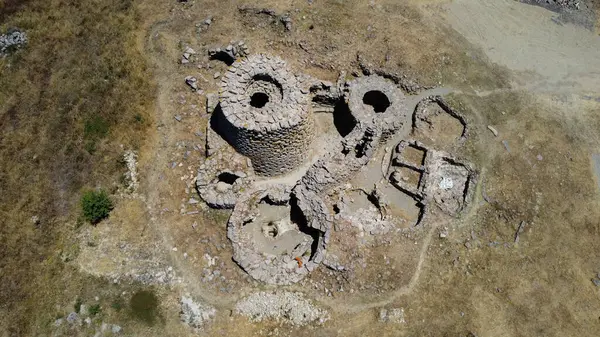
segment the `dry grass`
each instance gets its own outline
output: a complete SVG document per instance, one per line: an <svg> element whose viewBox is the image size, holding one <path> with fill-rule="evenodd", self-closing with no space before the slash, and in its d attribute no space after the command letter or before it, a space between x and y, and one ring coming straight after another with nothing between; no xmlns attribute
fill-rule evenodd
<svg viewBox="0 0 600 337"><path fill-rule="evenodd" d="M0 228L0 310L3 320L0 335L28 335L30 319L24 313L34 311L48 314L54 304L50 295L61 290L59 278L65 267L56 256L56 250L72 230L64 224L77 213L79 193L82 187L110 186L123 171L118 161L122 151L119 145L136 148L142 143L150 118L147 112L152 102L153 89L144 60L135 48L136 14L131 1L104 0L73 2L59 0L45 1L0 1L0 31L12 26L22 28L29 36L29 45L18 53L0 61L0 154L0 214L2 221ZM34 214L41 218L39 226L35 226L30 219Z"/></svg>

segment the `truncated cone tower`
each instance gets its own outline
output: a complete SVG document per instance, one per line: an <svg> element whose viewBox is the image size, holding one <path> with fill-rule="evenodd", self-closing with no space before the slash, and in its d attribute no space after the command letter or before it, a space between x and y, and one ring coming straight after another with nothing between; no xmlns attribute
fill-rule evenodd
<svg viewBox="0 0 600 337"><path fill-rule="evenodd" d="M254 169L258 175L275 176L287 173L298 167L306 160L310 144L314 136L314 123L312 114L309 108L309 96L301 92L298 79L281 58L258 54L249 57L243 61L232 65L221 81L220 98L220 105L227 124L225 132L229 141L238 152L250 158Z"/></svg>

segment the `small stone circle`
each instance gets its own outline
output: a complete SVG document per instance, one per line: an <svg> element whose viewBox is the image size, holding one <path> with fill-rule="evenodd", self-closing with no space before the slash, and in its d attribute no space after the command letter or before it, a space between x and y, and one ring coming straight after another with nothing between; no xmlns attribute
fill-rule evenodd
<svg viewBox="0 0 600 337"><path fill-rule="evenodd" d="M302 92L299 80L282 59L262 54L255 54L240 62L234 63L223 77L220 86L220 104L224 117L230 124L233 135L233 144L237 151L251 159L254 170L257 174L265 176L275 176L287 173L300 166L307 156L307 152L314 136L314 123L312 113L309 109L309 97Z"/></svg>
<svg viewBox="0 0 600 337"><path fill-rule="evenodd" d="M224 170L220 170L217 158L208 158L198 173L196 180L196 188L200 197L212 208L223 209L230 209L234 207L242 191L250 186L253 182L253 178L246 173L247 169L233 160L229 162L229 168Z"/></svg>
<svg viewBox="0 0 600 337"><path fill-rule="evenodd" d="M349 93L347 99L349 108L352 114L359 124L373 124L381 127L384 135L394 132L402 126L404 120L408 118L410 112L405 110L405 95L398 89L394 83L380 76L374 75L356 78L348 84Z"/></svg>

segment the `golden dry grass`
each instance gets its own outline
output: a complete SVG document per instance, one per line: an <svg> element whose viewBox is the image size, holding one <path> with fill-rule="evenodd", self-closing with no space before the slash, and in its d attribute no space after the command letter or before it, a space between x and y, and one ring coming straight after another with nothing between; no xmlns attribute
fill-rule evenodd
<svg viewBox="0 0 600 337"><path fill-rule="evenodd" d="M126 148L137 148L142 142L152 117L148 113L154 91L145 62L135 47L138 18L132 1L103 0L74 2L58 0L46 1L10 1L0 1L0 31L16 26L28 34L29 44L17 53L0 61L0 217L0 310L2 317L0 335L27 335L31 324L42 319L31 319L25 312L52 313L54 294L62 291L61 274L69 273L57 257L57 251L73 230L66 223L77 215L79 193L82 187L110 187L124 171L119 159L122 153L121 144ZM34 214L42 220L36 227L30 220Z"/></svg>

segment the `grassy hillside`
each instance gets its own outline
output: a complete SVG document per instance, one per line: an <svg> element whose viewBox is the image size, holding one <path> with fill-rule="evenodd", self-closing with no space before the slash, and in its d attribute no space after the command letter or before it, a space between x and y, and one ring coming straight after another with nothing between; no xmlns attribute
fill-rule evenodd
<svg viewBox="0 0 600 337"><path fill-rule="evenodd" d="M119 160L124 148L136 148L143 142L145 131L151 123L149 111L154 91L146 65L136 46L137 14L131 0L40 1L0 0L0 34L12 27L17 27L28 34L29 43L26 47L0 61L0 193L0 318L0 324L8 335L26 335L30 324L23 312L40 311L53 305L51 295L58 279L65 267L55 256L72 231L73 223L78 214L79 198L82 188L104 187L110 189L123 171ZM40 218L37 223L31 220L32 216Z"/></svg>

